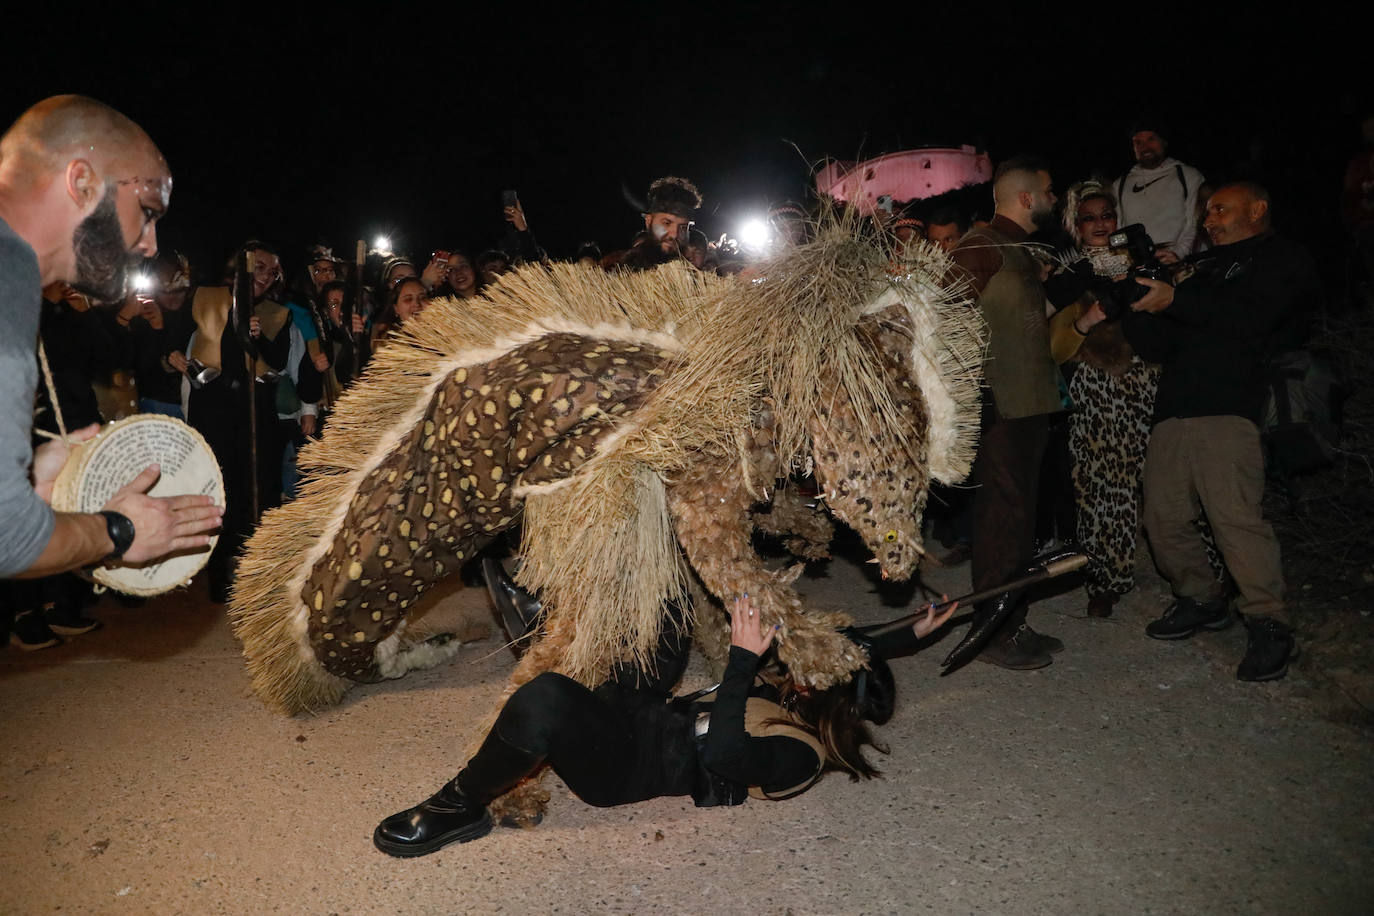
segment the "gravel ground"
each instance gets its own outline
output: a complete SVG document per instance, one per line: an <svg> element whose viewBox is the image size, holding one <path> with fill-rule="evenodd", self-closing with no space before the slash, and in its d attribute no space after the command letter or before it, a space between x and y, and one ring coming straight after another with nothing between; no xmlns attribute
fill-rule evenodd
<svg viewBox="0 0 1374 916"><path fill-rule="evenodd" d="M1 759L0 911L7 913L580 913L584 912L873 913L1368 913L1374 890L1368 860L1374 844L1374 780L1369 733L1360 722L1332 721L1328 691L1299 665L1283 682L1244 685L1232 677L1245 641L1240 627L1175 643L1148 641L1141 631L1165 600L1163 584L1149 575L1108 620L1086 619L1079 591L1043 600L1032 610L1031 623L1069 644L1049 669L1015 673L976 663L942 678L938 662L953 642L894 664L901 692L897 715L883 731L885 779L858 785L833 775L798 800L699 810L684 798L611 809L585 807L551 776L552 803L541 827L506 831L417 860L388 859L369 843L376 821L425 797L458 769L457 754L496 697L514 661L495 637L472 643L451 664L395 682L354 689L340 707L314 718L280 719L248 696L245 670L221 610L183 592L126 610L107 598L95 610L107 627L44 653L0 652L0 712L7 737ZM862 563L839 559L798 583L813 607L846 607L863 623L889 619L906 610L879 595ZM470 588L443 596L430 618L439 623L487 618L485 593ZM930 572L930 586L955 595L968 585L967 566ZM685 686L705 681L698 663Z"/></svg>

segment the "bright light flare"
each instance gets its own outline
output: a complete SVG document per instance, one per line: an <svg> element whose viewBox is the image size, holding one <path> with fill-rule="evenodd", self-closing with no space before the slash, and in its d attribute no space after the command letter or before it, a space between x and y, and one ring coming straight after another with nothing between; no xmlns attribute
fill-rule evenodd
<svg viewBox="0 0 1374 916"><path fill-rule="evenodd" d="M133 291L140 293L148 293L154 289L154 283L152 277L145 273L135 273L130 280L130 285Z"/></svg>
<svg viewBox="0 0 1374 916"><path fill-rule="evenodd" d="M391 246L391 240L389 236L383 235L377 235L373 241L373 247L380 255L387 256L392 253Z"/></svg>
<svg viewBox="0 0 1374 916"><path fill-rule="evenodd" d="M745 248L756 251L767 249L771 244L773 236L772 230L766 220L758 218L754 218L745 222L740 228L738 235L739 241Z"/></svg>

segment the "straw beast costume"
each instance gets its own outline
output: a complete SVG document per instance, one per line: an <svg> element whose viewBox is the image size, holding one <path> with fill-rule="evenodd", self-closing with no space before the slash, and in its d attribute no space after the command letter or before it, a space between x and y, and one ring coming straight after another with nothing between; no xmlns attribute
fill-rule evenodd
<svg viewBox="0 0 1374 916"><path fill-rule="evenodd" d="M840 682L865 663L864 653L835 629L849 622L844 614L803 614L791 583L799 571L768 571L749 543L760 512L797 513L792 489L774 487L795 468L813 465L829 511L860 533L889 577L907 578L922 556L919 528L929 478L955 482L967 474L977 419L983 324L963 298L936 285L948 262L924 248L900 279L887 275L888 253L873 241L832 225L818 240L766 265L763 281L744 285L673 264L652 272L607 274L570 265L519 270L461 309L430 308L377 358L362 382L339 401L332 431L300 454L308 478L298 500L269 514L248 546L230 612L260 698L280 712L297 713L335 703L351 682L393 677L451 655L456 646L402 643L408 607L432 584L524 514L522 585L540 593L547 610L542 633L516 669L513 685L552 669L589 686L603 682L614 664L648 659L659 639L664 601L683 603L691 571L718 597L750 592L765 625L779 624L779 655L798 681L820 687ZM719 615L703 615L695 631L708 652L723 664L728 634Z"/></svg>

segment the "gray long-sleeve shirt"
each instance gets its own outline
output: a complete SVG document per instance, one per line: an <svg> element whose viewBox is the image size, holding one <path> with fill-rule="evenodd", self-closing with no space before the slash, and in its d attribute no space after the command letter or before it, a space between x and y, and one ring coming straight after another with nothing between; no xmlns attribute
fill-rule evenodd
<svg viewBox="0 0 1374 916"><path fill-rule="evenodd" d="M0 342L0 578L12 576L29 568L37 560L53 534L55 519L51 508L35 493L29 476L32 457L31 434L38 370L35 354L40 312L41 274L35 251L0 218Z"/></svg>

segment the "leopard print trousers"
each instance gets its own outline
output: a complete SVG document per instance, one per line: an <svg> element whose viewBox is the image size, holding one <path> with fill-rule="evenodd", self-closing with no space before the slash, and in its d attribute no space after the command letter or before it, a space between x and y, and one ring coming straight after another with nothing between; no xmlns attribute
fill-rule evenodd
<svg viewBox="0 0 1374 916"><path fill-rule="evenodd" d="M1133 587L1136 544L1141 505L1143 469L1160 369L1133 356L1129 367L1122 375L1113 375L1086 363L1079 365L1068 387L1076 409L1070 416L1070 450L1073 457L1073 480L1077 504L1077 526L1080 543L1090 557L1084 582L1089 597L1125 593Z"/></svg>

